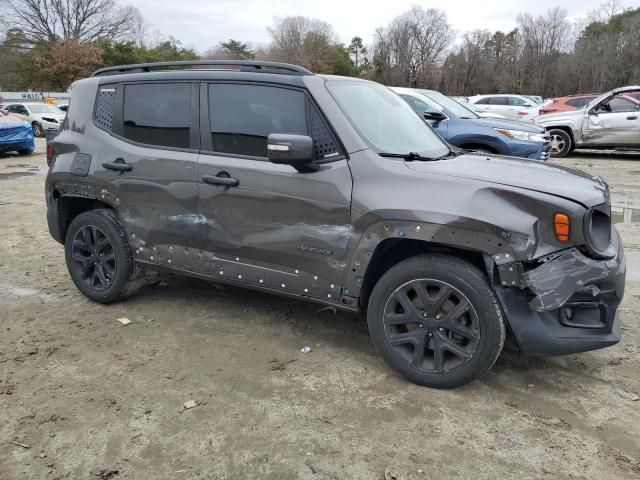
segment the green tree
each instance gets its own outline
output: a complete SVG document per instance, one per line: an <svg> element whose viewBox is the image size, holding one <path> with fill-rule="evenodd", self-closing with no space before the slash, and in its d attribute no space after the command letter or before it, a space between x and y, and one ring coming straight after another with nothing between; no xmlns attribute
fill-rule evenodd
<svg viewBox="0 0 640 480"><path fill-rule="evenodd" d="M141 46L132 41L118 41L102 40L96 44L102 51L102 66L107 66L151 62L168 61L195 60L199 58L194 50L183 47L179 41L172 37L161 42L153 47Z"/></svg>
<svg viewBox="0 0 640 480"><path fill-rule="evenodd" d="M132 41L124 41L116 42L108 40L101 40L97 45L102 51L103 66L109 66L139 63L144 62L144 53L146 49L143 47L139 47Z"/></svg>
<svg viewBox="0 0 640 480"><path fill-rule="evenodd" d="M196 60L200 58L198 54L193 50L182 46L181 42L171 36L166 40L161 42L156 46L151 48L141 47L141 52L145 62L173 61L188 60Z"/></svg>
<svg viewBox="0 0 640 480"><path fill-rule="evenodd" d="M358 72L361 66L361 62L367 54L367 48L363 45L363 41L361 37L353 37L350 44L348 48L348 53L354 57L354 62L356 70Z"/></svg>
<svg viewBox="0 0 640 480"><path fill-rule="evenodd" d="M348 49L341 45L336 45L333 50L330 60L328 69L331 74L347 76L356 76L358 73L356 67L350 57Z"/></svg>
<svg viewBox="0 0 640 480"><path fill-rule="evenodd" d="M255 60L255 53L249 48L247 44L230 38L227 42L221 42L221 48L222 52L226 59L249 60Z"/></svg>
<svg viewBox="0 0 640 480"><path fill-rule="evenodd" d="M24 87L20 74L19 67L22 61L28 54L30 50L28 41L21 30L17 29L11 29L6 32L5 39L0 44L0 88L10 91L23 89Z"/></svg>

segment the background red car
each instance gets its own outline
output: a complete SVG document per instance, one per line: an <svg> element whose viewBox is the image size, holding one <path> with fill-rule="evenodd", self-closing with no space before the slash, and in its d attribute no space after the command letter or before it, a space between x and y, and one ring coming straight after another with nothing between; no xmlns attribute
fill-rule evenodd
<svg viewBox="0 0 640 480"><path fill-rule="evenodd" d="M539 109L539 115L565 111L576 110L583 107L599 96L599 94L586 94L582 95L573 95L554 99L551 104L544 106Z"/></svg>

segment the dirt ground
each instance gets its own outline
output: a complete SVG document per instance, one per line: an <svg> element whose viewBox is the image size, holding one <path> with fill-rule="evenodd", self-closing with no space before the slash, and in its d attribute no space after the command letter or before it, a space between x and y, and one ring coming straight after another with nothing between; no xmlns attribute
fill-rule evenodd
<svg viewBox="0 0 640 480"><path fill-rule="evenodd" d="M46 170L43 141L38 141L38 154L26 157L0 155L0 479L384 479L386 475L398 479L464 478L483 479L640 479L640 268L640 210L634 211L640 198L640 155L585 153L558 162L595 172L609 180L627 253L629 269L626 294L621 310L624 327L622 343L606 350L536 361L505 351L487 377L457 390L441 391L412 386L389 370L381 359L369 353L366 325L358 316L324 310L317 305L171 276L124 302L107 307L89 302L75 289L66 271L62 247L49 237L46 225L43 186ZM201 405L183 411L182 404L192 398ZM122 316L132 320L126 327L115 320ZM312 352L299 352L306 344Z"/></svg>

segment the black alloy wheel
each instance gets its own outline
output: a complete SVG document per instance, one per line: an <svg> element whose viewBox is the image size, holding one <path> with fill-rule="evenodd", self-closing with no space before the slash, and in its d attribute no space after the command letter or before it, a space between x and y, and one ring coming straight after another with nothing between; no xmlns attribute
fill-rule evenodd
<svg viewBox="0 0 640 480"><path fill-rule="evenodd" d="M77 231L73 240L71 248L71 258L74 264L80 279L89 287L98 292L108 289L115 279L117 266L117 262L113 246L103 231L99 228L93 225L86 225Z"/></svg>
<svg viewBox="0 0 640 480"><path fill-rule="evenodd" d="M378 280L369 297L366 316L372 343L392 369L416 384L438 388L449 388L464 385L484 375L496 361L503 347L506 331L500 307L486 275L476 266L460 258L444 254L422 254L401 261L385 272Z"/></svg>
<svg viewBox="0 0 640 480"><path fill-rule="evenodd" d="M406 283L395 290L389 298L385 307L384 316L385 333L389 342L397 353L412 363L414 367L426 373L443 373L452 371L467 363L475 354L481 334L477 313L465 295L453 286L434 279L417 279Z"/></svg>

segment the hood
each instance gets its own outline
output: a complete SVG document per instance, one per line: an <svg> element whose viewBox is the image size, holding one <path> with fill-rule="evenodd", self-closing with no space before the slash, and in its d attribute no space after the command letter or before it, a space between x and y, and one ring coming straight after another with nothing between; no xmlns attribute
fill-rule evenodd
<svg viewBox="0 0 640 480"><path fill-rule="evenodd" d="M584 108L576 110L570 110L552 113L545 114L535 117L536 124L540 125L544 125L547 123L563 122L564 121L568 122L572 122L580 118L584 115Z"/></svg>
<svg viewBox="0 0 640 480"><path fill-rule="evenodd" d="M487 112L484 111L480 112L474 112L482 118L502 119L506 119L506 117L502 115L495 113Z"/></svg>
<svg viewBox="0 0 640 480"><path fill-rule="evenodd" d="M64 113L37 113L32 115L42 118L53 118L57 120L60 119L64 119L65 115Z"/></svg>
<svg viewBox="0 0 640 480"><path fill-rule="evenodd" d="M432 175L439 175L476 180L535 191L561 197L581 204L588 207L604 203L608 196L608 186L600 177L594 176L582 171L573 169L567 167L513 157L507 157L488 155L476 155L468 154L449 159L437 161L420 161L406 162L405 164L410 170Z"/></svg>
<svg viewBox="0 0 640 480"><path fill-rule="evenodd" d="M483 127L507 129L523 131L531 133L543 133L544 129L540 126L520 121L503 119L483 118L476 119L465 119L464 121L470 124Z"/></svg>

